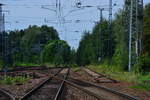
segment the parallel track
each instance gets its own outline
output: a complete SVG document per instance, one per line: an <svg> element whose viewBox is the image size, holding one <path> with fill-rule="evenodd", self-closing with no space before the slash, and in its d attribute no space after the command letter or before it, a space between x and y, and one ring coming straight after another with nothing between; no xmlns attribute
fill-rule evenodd
<svg viewBox="0 0 150 100"><path fill-rule="evenodd" d="M60 95L64 86L64 84L65 82L61 80L57 80L52 77L49 78L36 87L34 88L18 100L35 100L33 99L40 100L57 100L59 99L59 95ZM66 80L69 73L69 68L65 76L61 78L63 78L65 80ZM53 75L55 76L59 75L59 73L64 69L59 70L56 74ZM49 93L46 92L50 91L49 92ZM44 96L43 94L44 92Z"/></svg>
<svg viewBox="0 0 150 100"><path fill-rule="evenodd" d="M64 76L60 87L59 86L59 90L58 90L56 95L54 99L55 100L59 100L60 98L61 93L62 94L64 88L65 82L65 81L68 77L70 70L70 68L69 68L66 75Z"/></svg>
<svg viewBox="0 0 150 100"><path fill-rule="evenodd" d="M85 81L78 80L71 78L70 78L66 80L62 79L61 77L55 76L54 76L55 78L65 81L65 83L79 89L80 90L81 90L85 92L91 96L92 96L98 99L99 100L140 100L137 98L132 96L116 91L109 88L108 88L101 86Z"/></svg>
<svg viewBox="0 0 150 100"><path fill-rule="evenodd" d="M122 93L112 89L108 88L98 85L85 81L71 79L69 80L68 81L68 82L73 83L79 86L87 91L88 91L95 94L100 100L102 99L105 100L112 100L111 97L112 98L110 95L113 95L111 96L115 96L116 94L117 98L115 99L112 99L114 100L139 100L139 99L129 95ZM96 90L100 91L99 94L93 92L97 91ZM103 98L103 93L101 96L102 91L106 97L104 97ZM107 93L111 94L109 95L106 95L105 95L105 91ZM121 99L116 99L118 98L119 98ZM107 96L109 96L108 97L107 99ZM88 87L85 87L86 86Z"/></svg>
<svg viewBox="0 0 150 100"><path fill-rule="evenodd" d="M63 94L64 94L64 89L66 85L69 85L79 90L80 91L82 91L90 96L91 96L97 99L91 99L94 100L140 100L132 96L113 90L112 89L100 86L86 81L75 79L69 76L70 69L69 68L60 68L62 69L57 69L57 72L55 73L51 73L49 78L48 78L43 82L37 86L20 98L15 98L8 93L4 91L1 92L1 89L0 92L2 95L3 93L2 97L3 96L2 98L6 98L5 99L1 99L1 98L1 94L0 96L0 100L63 100L61 98L62 96L65 97ZM67 71L63 71L66 70L67 69ZM80 96L82 95L80 94L79 94ZM79 75L78 77L80 77ZM90 100L89 98L88 100Z"/></svg>

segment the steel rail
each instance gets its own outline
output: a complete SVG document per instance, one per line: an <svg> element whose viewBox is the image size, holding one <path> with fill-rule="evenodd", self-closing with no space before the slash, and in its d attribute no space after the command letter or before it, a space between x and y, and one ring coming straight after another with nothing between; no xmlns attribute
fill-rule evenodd
<svg viewBox="0 0 150 100"><path fill-rule="evenodd" d="M18 100L26 100L26 98L27 98L39 89L48 82L54 78L52 77L54 76L50 77L37 86L27 93L22 97ZM55 76L59 74L63 69L64 68L61 69L55 74L54 75Z"/></svg>
<svg viewBox="0 0 150 100"><path fill-rule="evenodd" d="M67 73L62 81L62 82L60 86L54 99L54 100L58 100L63 90L65 82L64 80L66 80L69 74L70 70L70 69L69 67Z"/></svg>
<svg viewBox="0 0 150 100"><path fill-rule="evenodd" d="M13 96L9 93L2 89L0 89L0 93L1 92L6 95L6 96L10 98L10 100L15 100L15 97Z"/></svg>
<svg viewBox="0 0 150 100"><path fill-rule="evenodd" d="M123 93L117 91L106 87L100 86L90 82L86 81L81 80L83 81L82 82L86 83L94 87L104 90L104 91L112 93L116 95L117 96L118 96L129 99L130 100L141 100L133 96ZM107 100L105 98L95 94L92 92L83 88L77 84L72 82L68 80L65 80L59 77L55 76L53 77L61 80L64 80L66 84L68 84L81 90L92 96L96 97L98 99L103 100Z"/></svg>
<svg viewBox="0 0 150 100"><path fill-rule="evenodd" d="M141 100L133 96L123 93L117 91L110 88L105 87L92 83L85 81L87 83L101 89L105 90L109 92L111 92L115 94L129 99L130 100Z"/></svg>
<svg viewBox="0 0 150 100"><path fill-rule="evenodd" d="M113 89L101 86L87 81L83 81L82 79L82 82L84 82L92 86L105 90L105 91L110 92L114 94L118 95L122 97L128 98L130 100L141 100L135 97L121 92L114 90Z"/></svg>
<svg viewBox="0 0 150 100"><path fill-rule="evenodd" d="M97 95L92 92L85 89L79 86L74 83L67 80L65 80L59 77L55 76L53 77L60 80L61 80L65 82L65 84L67 84L76 88L90 95L91 96L92 96L98 99L99 100L105 100L105 99Z"/></svg>

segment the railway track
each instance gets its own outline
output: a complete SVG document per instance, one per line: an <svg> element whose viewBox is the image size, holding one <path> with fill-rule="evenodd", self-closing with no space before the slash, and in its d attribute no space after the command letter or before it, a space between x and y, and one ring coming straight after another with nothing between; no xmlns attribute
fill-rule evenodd
<svg viewBox="0 0 150 100"><path fill-rule="evenodd" d="M109 88L103 87L89 82L85 81L70 79L69 81L68 79L68 82L73 83L77 85L86 91L84 92L88 92L87 91L91 94L94 95L101 100L140 100L132 96L122 93L116 91Z"/></svg>
<svg viewBox="0 0 150 100"><path fill-rule="evenodd" d="M69 71L67 74L67 78L65 75L66 71L64 70L65 71L58 75L52 75L53 77L54 78L58 80L62 80L62 84L59 90L56 95L56 97L52 100L99 100L94 94L90 92L85 90L86 89L83 89L75 84L71 83L70 84L67 80L70 78L70 74L69 76L70 69Z"/></svg>
<svg viewBox="0 0 150 100"><path fill-rule="evenodd" d="M15 100L15 98L10 94L4 90L0 89L0 100Z"/></svg>
<svg viewBox="0 0 150 100"><path fill-rule="evenodd" d="M117 83L118 81L109 77L109 76L104 75L100 73L94 71L88 68L82 67L81 70L83 71L88 75L90 75L88 76L94 79L92 80L94 80L98 83Z"/></svg>
<svg viewBox="0 0 150 100"><path fill-rule="evenodd" d="M72 85L71 84L71 88L68 84L67 85L65 79L66 81L69 75L70 69L71 68L64 68L60 70L56 73L53 73L52 76L40 84L36 87L34 88L19 99L20 100L99 100L94 98L96 97L91 97L94 95L89 96L89 94L83 92L83 90L82 90L76 86ZM72 96L74 96L75 92L76 91L76 96L74 97L72 99ZM62 79L60 79L55 78L56 76L60 78ZM67 96L71 97L71 99L67 98ZM78 97L78 99L74 99L77 97ZM81 94L79 94L79 93L80 90L80 93L83 93ZM85 98L86 99L81 99L81 98ZM67 92L70 91L72 92ZM78 90L76 90L77 88ZM68 94L65 94L66 93ZM69 94L70 93L72 94Z"/></svg>
<svg viewBox="0 0 150 100"><path fill-rule="evenodd" d="M57 68L54 70L52 70L50 76L44 81L32 89L22 96L17 98L15 98L12 96L8 94L3 92L0 94L0 100L140 100L136 98L126 94L118 92L109 88L104 87L85 81L82 80L74 77L80 77L79 73L75 76L73 76L71 72L74 72L68 68ZM3 94L2 97L1 96L1 94ZM92 74L91 77L93 77ZM1 98L3 98L5 99L1 99Z"/></svg>
<svg viewBox="0 0 150 100"><path fill-rule="evenodd" d="M117 92L119 91L112 90L112 89L97 85L86 81L80 80L75 79L71 77L66 80L62 79L61 77L55 76L55 78L62 80L64 80L66 84L67 84L73 87L78 88L78 89L83 91L89 95L90 96L92 96L96 98L93 100L139 100L139 99L129 95L123 93Z"/></svg>
<svg viewBox="0 0 150 100"><path fill-rule="evenodd" d="M52 77L49 78L36 87L34 88L23 96L24 97L22 97L18 100L58 100L59 97L63 89L64 85L65 82L63 81L66 80L67 77L69 73L69 70L68 67L66 72L65 71L63 75L60 75L64 80L57 80ZM56 74L55 72L54 76L59 75L62 71L66 70L66 69L62 68L64 69L60 69Z"/></svg>

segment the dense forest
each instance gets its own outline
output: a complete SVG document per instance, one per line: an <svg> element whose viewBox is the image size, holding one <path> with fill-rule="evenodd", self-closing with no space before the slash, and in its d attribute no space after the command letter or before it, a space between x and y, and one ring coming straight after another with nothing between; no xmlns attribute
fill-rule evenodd
<svg viewBox="0 0 150 100"><path fill-rule="evenodd" d="M107 61L109 65L110 64L114 65L118 68L123 70L127 70L128 64L128 40L129 36L125 31L125 15L124 17L125 12L124 10L120 10L119 12L115 14L115 17L113 21L112 38L112 50L113 56L108 55L110 51L108 47L109 31L108 29L109 25L108 21L104 19L102 21L95 25L92 32L84 32L84 34L80 43L79 47L77 51L77 64L81 65L98 64L103 63ZM134 66L133 70L143 72L150 71L149 64L150 66L150 4L147 4L144 9L144 25L143 44L143 51L139 58L139 63ZM111 58L111 64L109 61Z"/></svg>
<svg viewBox="0 0 150 100"><path fill-rule="evenodd" d="M44 25L40 27L36 26L30 26L26 29L18 31L18 30L8 32L3 34L5 38L6 39L2 39L1 37L1 59L1 63L2 65L2 61L6 66L13 66L21 64L42 64L46 63L55 64L67 64L70 62L70 58L71 50L69 45L64 41L59 39L58 33L53 27L49 27L45 25ZM3 44L5 45L2 45Z"/></svg>

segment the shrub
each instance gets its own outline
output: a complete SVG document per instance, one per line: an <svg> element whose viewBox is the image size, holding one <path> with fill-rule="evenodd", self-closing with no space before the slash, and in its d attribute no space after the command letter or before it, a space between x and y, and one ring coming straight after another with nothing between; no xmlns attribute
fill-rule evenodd
<svg viewBox="0 0 150 100"><path fill-rule="evenodd" d="M135 65L134 70L134 71L138 73L147 74L149 71L150 73L150 56L148 54L144 54L140 56L138 60L138 64Z"/></svg>
<svg viewBox="0 0 150 100"><path fill-rule="evenodd" d="M9 76L5 76L0 80L0 84L5 84L9 85L14 84L22 84L24 83L29 79L24 77L19 76L13 77Z"/></svg>
<svg viewBox="0 0 150 100"><path fill-rule="evenodd" d="M49 44L47 44L41 54L41 59L42 63L48 63L56 65L64 65L69 63L70 59L70 51L71 53L70 47L65 41L61 40L56 40L54 41L50 41Z"/></svg>

